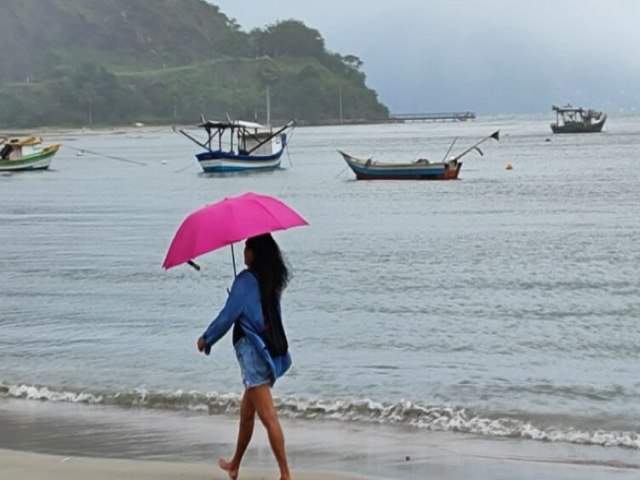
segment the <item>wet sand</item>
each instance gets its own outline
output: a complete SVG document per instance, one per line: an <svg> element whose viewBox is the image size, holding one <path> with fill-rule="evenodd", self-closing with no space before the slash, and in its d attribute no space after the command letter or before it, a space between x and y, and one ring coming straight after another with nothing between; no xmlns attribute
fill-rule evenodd
<svg viewBox="0 0 640 480"><path fill-rule="evenodd" d="M127 409L108 407L22 400L0 399L0 450L0 478L67 480L83 478L118 480L128 478L161 480L165 478L223 479L228 477L217 468L217 459L232 454L237 430L236 418L197 413L187 414L138 408ZM379 479L498 480L531 480L545 478L557 480L599 480L606 477L627 480L640 478L640 454L637 450L513 439L503 439L445 432L429 432L413 429L330 421L317 422L283 419L289 461L296 478L305 480L374 478ZM258 424L241 471L241 479L278 479L277 470L263 427Z"/></svg>
<svg viewBox="0 0 640 480"><path fill-rule="evenodd" d="M187 478L195 480L225 480L229 478L224 472L212 470L211 466L195 464L153 461L140 461L117 459L106 459L82 457L67 457L6 450L0 450L0 475L4 478L18 480L44 479L51 480L72 480L77 479L110 480L130 479L143 480L174 480L178 478ZM357 480L358 476L319 472L294 472L297 480ZM270 478L277 478L277 472L266 469L244 469L239 478L246 480L260 480Z"/></svg>

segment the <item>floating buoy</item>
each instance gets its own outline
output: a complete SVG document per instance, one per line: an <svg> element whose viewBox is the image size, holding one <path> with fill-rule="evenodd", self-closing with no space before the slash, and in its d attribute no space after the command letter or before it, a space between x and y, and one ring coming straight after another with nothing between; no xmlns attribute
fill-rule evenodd
<svg viewBox="0 0 640 480"><path fill-rule="evenodd" d="M512 164L510 162L506 164L505 169L506 170L512 170L513 168Z"/></svg>

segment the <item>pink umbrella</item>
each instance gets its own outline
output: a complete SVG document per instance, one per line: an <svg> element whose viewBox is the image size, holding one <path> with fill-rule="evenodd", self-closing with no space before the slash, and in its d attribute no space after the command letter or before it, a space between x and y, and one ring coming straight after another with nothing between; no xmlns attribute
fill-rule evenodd
<svg viewBox="0 0 640 480"><path fill-rule="evenodd" d="M164 269L168 269L180 264L187 263L199 270L199 267L191 260L203 254L248 238L262 234L294 227L308 225L307 221L285 204L274 197L249 192L236 197L226 197L221 201L204 206L187 216L176 233L170 246L163 264Z"/></svg>

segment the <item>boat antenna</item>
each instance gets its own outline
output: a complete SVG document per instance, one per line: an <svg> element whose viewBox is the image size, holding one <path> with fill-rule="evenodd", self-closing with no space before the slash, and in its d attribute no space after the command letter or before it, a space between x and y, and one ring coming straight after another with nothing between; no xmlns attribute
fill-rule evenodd
<svg viewBox="0 0 640 480"><path fill-rule="evenodd" d="M489 139L493 139L497 141L499 141L499 130L497 130L490 135L482 139L453 158L453 160L458 160L465 155L471 151L477 148L480 144Z"/></svg>
<svg viewBox="0 0 640 480"><path fill-rule="evenodd" d="M454 137L454 138L448 149L445 154L442 160L442 162L445 162L447 158L447 157L452 149L457 140L457 137Z"/></svg>

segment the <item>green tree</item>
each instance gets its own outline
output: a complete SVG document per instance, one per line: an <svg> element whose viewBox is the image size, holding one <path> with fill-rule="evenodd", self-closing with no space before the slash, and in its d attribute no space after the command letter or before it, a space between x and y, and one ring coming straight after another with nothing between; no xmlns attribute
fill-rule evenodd
<svg viewBox="0 0 640 480"><path fill-rule="evenodd" d="M348 66L353 69L359 72L363 65L363 63L359 57L350 54L342 57L343 62Z"/></svg>
<svg viewBox="0 0 640 480"><path fill-rule="evenodd" d="M264 30L254 30L252 33L255 39L258 55L265 55L274 58L286 56L291 57L306 57L321 58L325 52L324 47L324 40L318 31L308 27L301 22L296 20L285 20L269 26Z"/></svg>

